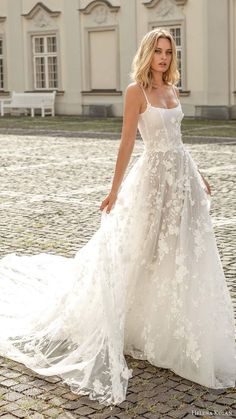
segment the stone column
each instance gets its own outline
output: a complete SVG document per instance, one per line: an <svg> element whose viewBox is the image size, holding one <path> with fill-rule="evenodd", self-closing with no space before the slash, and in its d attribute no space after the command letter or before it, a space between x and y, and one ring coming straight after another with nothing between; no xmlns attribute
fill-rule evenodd
<svg viewBox="0 0 236 419"><path fill-rule="evenodd" d="M202 41L203 49L204 99L205 104L196 107L196 113L201 116L215 119L228 119L230 115L230 87L229 70L230 66L229 47L229 0L207 0L204 5L205 9L204 24L203 43Z"/></svg>
<svg viewBox="0 0 236 419"><path fill-rule="evenodd" d="M6 30L6 35L7 43L6 47L7 53L7 62L8 84L8 90L10 91L14 90L20 92L25 91L25 83L24 76L25 72L24 63L24 44L23 40L22 19L22 0L13 0L7 1Z"/></svg>

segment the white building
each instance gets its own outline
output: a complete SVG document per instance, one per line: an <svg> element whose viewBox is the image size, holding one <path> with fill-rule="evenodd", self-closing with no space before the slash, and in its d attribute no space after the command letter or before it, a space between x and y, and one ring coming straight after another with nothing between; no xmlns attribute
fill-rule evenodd
<svg viewBox="0 0 236 419"><path fill-rule="evenodd" d="M157 26L169 28L176 39L181 80L180 85L183 108L186 116L203 116L219 118L236 118L236 0L43 0L39 3L35 0L0 0L0 97L5 97L13 90L21 92L57 90L56 103L56 113L61 114L81 114L105 112L115 115L122 115L124 90L130 81L129 75L132 60L141 39L146 32Z"/></svg>

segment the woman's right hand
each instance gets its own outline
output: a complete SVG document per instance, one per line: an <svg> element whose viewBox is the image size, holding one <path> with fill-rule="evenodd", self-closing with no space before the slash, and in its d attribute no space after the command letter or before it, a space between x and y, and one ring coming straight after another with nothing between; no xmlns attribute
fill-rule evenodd
<svg viewBox="0 0 236 419"><path fill-rule="evenodd" d="M117 193L113 192L110 192L108 196L103 200L101 206L100 204L100 209L102 212L104 208L107 207L106 212L109 213L114 205L117 198Z"/></svg>
<svg viewBox="0 0 236 419"><path fill-rule="evenodd" d="M207 193L210 195L212 195L211 190L211 188L209 183L205 178L203 179L207 190Z"/></svg>
<svg viewBox="0 0 236 419"><path fill-rule="evenodd" d="M206 193L210 195L212 194L211 192L211 188L209 183L201 173L201 176L205 185L206 189Z"/></svg>
<svg viewBox="0 0 236 419"><path fill-rule="evenodd" d="M199 175L200 174L203 181L205 185L206 189L206 193L210 195L210 196L212 195L211 188L209 183L204 177L199 170L198 168Z"/></svg>

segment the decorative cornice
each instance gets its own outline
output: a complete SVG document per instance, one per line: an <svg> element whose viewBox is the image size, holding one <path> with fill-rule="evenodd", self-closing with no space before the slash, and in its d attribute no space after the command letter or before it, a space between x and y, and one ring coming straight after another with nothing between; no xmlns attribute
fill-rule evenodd
<svg viewBox="0 0 236 419"><path fill-rule="evenodd" d="M162 1L163 0L144 0L143 3L147 8L153 8L158 5L158 3ZM174 4L175 3L178 6L184 6L187 2L189 0L172 0Z"/></svg>
<svg viewBox="0 0 236 419"><path fill-rule="evenodd" d="M85 91L81 91L82 95L85 96L104 96L102 95L109 96L118 96L122 95L122 91L120 91L113 89L93 89L91 90Z"/></svg>
<svg viewBox="0 0 236 419"><path fill-rule="evenodd" d="M147 0L143 1L143 4L148 8L152 8L156 6L160 1L161 0Z"/></svg>
<svg viewBox="0 0 236 419"><path fill-rule="evenodd" d="M187 2L187 0L175 0L176 4L179 6L184 6Z"/></svg>
<svg viewBox="0 0 236 419"><path fill-rule="evenodd" d="M79 11L85 14L90 14L95 7L100 6L104 6L104 5L108 7L109 8L111 12L118 12L118 11L120 8L120 6L114 6L107 0L93 0L93 1L86 6L87 7L81 8L80 7Z"/></svg>
<svg viewBox="0 0 236 419"><path fill-rule="evenodd" d="M34 18L35 15L41 10L45 11L49 16L53 17L57 17L59 16L61 12L59 11L53 11L51 10L41 2L38 2L31 10L31 11L26 14L21 15L28 19L30 19Z"/></svg>
<svg viewBox="0 0 236 419"><path fill-rule="evenodd" d="M58 90L54 88L55 89L39 89L29 90L25 90L24 93L49 93L55 91L56 91L56 96L60 96L64 95L65 91L63 90Z"/></svg>
<svg viewBox="0 0 236 419"><path fill-rule="evenodd" d="M191 92L190 90L183 90L179 89L179 92L181 97L185 97L190 96Z"/></svg>
<svg viewBox="0 0 236 419"><path fill-rule="evenodd" d="M0 23L1 23L5 22L6 18L7 17L0 16Z"/></svg>

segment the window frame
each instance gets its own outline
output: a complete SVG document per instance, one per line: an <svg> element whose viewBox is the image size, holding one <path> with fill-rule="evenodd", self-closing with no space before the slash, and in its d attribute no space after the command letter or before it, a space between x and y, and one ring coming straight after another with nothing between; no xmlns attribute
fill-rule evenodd
<svg viewBox="0 0 236 419"><path fill-rule="evenodd" d="M84 30L84 52L83 75L83 81L84 91L88 92L92 92L97 90L92 90L91 85L91 62L90 58L91 54L89 38L91 32L99 32L114 31L116 40L116 86L114 90L112 89L113 92L118 92L120 89L120 70L119 37L119 29L117 25L106 25L108 26L94 27L86 27ZM101 89L100 94L112 91L111 89Z"/></svg>
<svg viewBox="0 0 236 419"><path fill-rule="evenodd" d="M2 60L2 66L0 66L0 68L2 71L2 73L0 73L0 90L1 92L5 90L5 68L4 45L4 41L3 36L0 35L0 41L2 44L2 53L0 55L0 60Z"/></svg>
<svg viewBox="0 0 236 419"><path fill-rule="evenodd" d="M180 69L178 66L178 70L180 70L180 76L181 76L179 81L178 85L177 85L179 89L182 89L183 85L183 47L183 40L182 42L183 36L183 32L181 24L179 25L172 25L168 27L168 29L173 37L175 40L175 38L171 32L171 29L176 30L176 29L180 29L180 47L176 42L176 47L177 61L178 63L178 53L179 51L181 56L180 65Z"/></svg>
<svg viewBox="0 0 236 419"><path fill-rule="evenodd" d="M37 33L31 34L31 40L32 62L32 79L33 89L36 91L52 91L60 89L60 73L59 50L59 42L57 34L55 31L48 33ZM57 80L56 87L49 87L49 62L48 58L52 57L56 57L57 73ZM44 58L45 80L45 87L41 87L37 86L37 72L36 59L38 58ZM48 52L47 39L53 37L56 41L56 52ZM44 52L36 52L35 47L36 46L35 39L38 38L43 38Z"/></svg>
<svg viewBox="0 0 236 419"><path fill-rule="evenodd" d="M182 20L177 20L175 21L155 22L151 23L150 28L150 30L159 27L161 27L169 31L172 29L175 29L180 28L181 47L180 47L176 45L176 51L180 51L181 53L181 83L178 83L177 87L178 87L180 91L186 91L186 57L185 50L186 52L185 37L186 30L185 27L185 22Z"/></svg>

